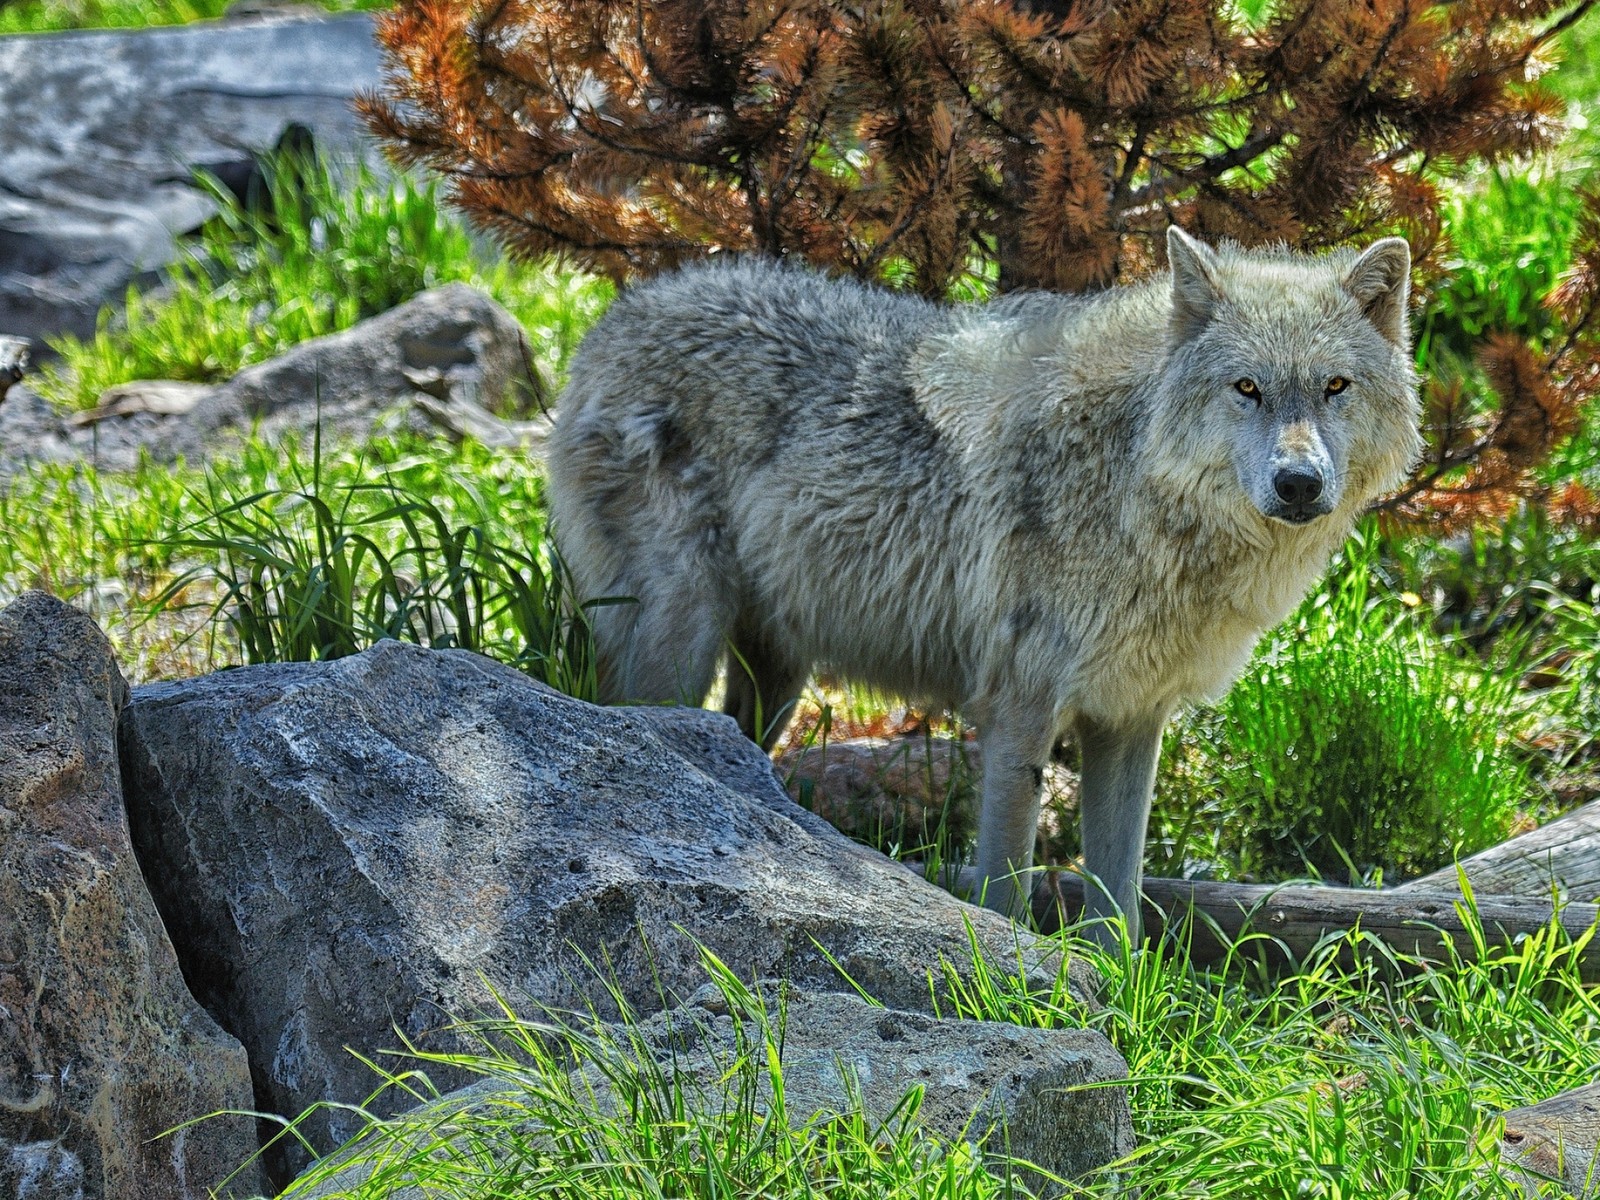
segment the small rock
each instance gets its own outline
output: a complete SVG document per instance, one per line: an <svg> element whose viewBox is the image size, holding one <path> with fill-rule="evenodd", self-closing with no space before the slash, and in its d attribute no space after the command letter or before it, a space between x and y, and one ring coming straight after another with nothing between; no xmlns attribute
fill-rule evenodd
<svg viewBox="0 0 1600 1200"><path fill-rule="evenodd" d="M947 736L912 735L891 738L867 737L830 741L793 748L778 756L773 766L790 796L847 835L875 845L897 844L906 848L965 842L972 831L979 768L978 745Z"/></svg>
<svg viewBox="0 0 1600 1200"><path fill-rule="evenodd" d="M419 431L443 427L452 437L473 436L493 445L538 445L549 421L504 422L484 406L521 393L537 395L538 383L529 373L525 336L515 319L488 296L460 283L420 293L400 306L339 333L301 343L277 358L246 368L225 384L209 385L171 381L137 381L107 389L91 412L64 417L23 386L0 409L0 478L29 462L83 460L103 470L133 470L142 458L203 460L232 450L248 434L308 441L320 422L324 441L361 442L398 424Z"/></svg>
<svg viewBox="0 0 1600 1200"><path fill-rule="evenodd" d="M1576 1200L1592 1200L1600 1195L1600 1179L1595 1157L1600 1139L1600 1081L1561 1093L1537 1104L1504 1112L1504 1128L1499 1145L1501 1160L1532 1198L1548 1180L1558 1181Z"/></svg>
<svg viewBox="0 0 1600 1200"><path fill-rule="evenodd" d="M923 1127L947 1140L985 1141L1070 1180L1131 1153L1135 1145L1125 1088L1093 1086L1127 1079L1126 1063L1101 1033L1079 1029L1042 1030L1009 1024L934 1018L928 1014L871 1006L854 994L796 992L783 999L781 1019L785 1103L793 1121L805 1121L818 1112L849 1113L855 1095L869 1120L885 1121L912 1086L925 1089L919 1119ZM643 1038L670 1068L692 1079L698 1092L712 1092L739 1052L741 1037L758 1038L759 1030L720 999L693 1012L682 1009L650 1018ZM768 988L764 1008L775 1022L780 1012L776 990Z"/></svg>

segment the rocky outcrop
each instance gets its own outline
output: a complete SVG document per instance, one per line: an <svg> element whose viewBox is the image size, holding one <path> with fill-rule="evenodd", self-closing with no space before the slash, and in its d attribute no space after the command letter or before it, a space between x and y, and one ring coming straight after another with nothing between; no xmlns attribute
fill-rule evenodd
<svg viewBox="0 0 1600 1200"><path fill-rule="evenodd" d="M912 1088L922 1090L914 1124L948 1143L965 1140L1035 1165L1054 1178L1074 1180L1128 1155L1135 1148L1125 1087L1114 1086L1126 1077L1126 1064L1102 1035L1084 1030L1025 1028L1008 1024L946 1019L870 1005L854 994L792 992L769 986L747 996L731 996L714 985L705 985L688 1004L598 1040L587 1030L582 1042L603 1062L581 1066L558 1093L590 1098L601 1113L630 1112L637 1099L626 1090L639 1083L652 1095L681 1094L694 1116L716 1120L743 1102L765 1112L775 1100L766 1050L770 1044L781 1071L785 1115L796 1128L831 1115L863 1114L869 1127L893 1122ZM432 1159L473 1161L490 1150L481 1134L439 1145L439 1134L457 1120L471 1126L471 1114L526 1113L532 1120L504 1145L506 1156L538 1133L540 1100L524 1086L493 1076L402 1116L385 1131L384 1147L409 1138L433 1148ZM371 1175L358 1153L335 1172L319 1169L315 1183L305 1180L304 1200L344 1195ZM426 1192L390 1176L389 1200L424 1200ZM1038 1194L1056 1194L1061 1187L1035 1177Z"/></svg>
<svg viewBox="0 0 1600 1200"><path fill-rule="evenodd" d="M291 128L304 129L322 150L353 155L362 131L349 103L359 89L377 87L382 79L369 15L20 36L0 41L0 330L38 340L60 333L90 335L102 305L120 303L129 284L148 282L175 254L175 238L199 227L216 209L210 197L192 185L194 169L203 167L228 180L249 178L257 154L274 147Z"/></svg>
<svg viewBox="0 0 1600 1200"><path fill-rule="evenodd" d="M196 462L227 451L252 430L267 438L307 438L319 422L325 441L362 441L381 429L402 425L415 429L442 427L449 436L469 435L503 444L539 440L546 423L505 421L493 414L507 401L516 408L533 408L538 392L522 330L513 317L487 295L456 282L418 294L404 304L339 333L301 343L276 358L247 368L216 387L163 381L140 381L108 390L97 410L69 416L57 413L23 384L0 407L0 476L27 461L87 460L104 469L132 469L144 454L163 461L183 455Z"/></svg>
<svg viewBox="0 0 1600 1200"><path fill-rule="evenodd" d="M427 1045L449 1016L469 1016L491 1004L486 979L520 1005L611 1006L603 972L638 1011L653 1012L701 983L700 942L744 978L783 978L812 990L844 987L841 970L886 1004L925 1008L947 962L970 963L969 936L1004 967L1039 953L1003 918L962 904L879 855L853 844L785 798L764 758L726 718L695 710L602 710L565 697L476 655L385 643L339 662L258 667L139 689L121 724L124 770L135 840L198 996L249 1049L262 1103L290 1115L320 1100L358 1101L372 1089L372 1074L349 1052L375 1053L405 1036ZM324 1109L303 1128L323 1148L355 1130L349 1116ZM290 1155L271 1164L280 1183L300 1164ZM1079 990L1093 989L1092 974L1074 963Z"/></svg>
<svg viewBox="0 0 1600 1200"><path fill-rule="evenodd" d="M128 690L107 642L87 617L42 593L30 593L0 613L0 1195L25 1200L199 1200L256 1152L254 1121L237 1117L202 1121L165 1136L165 1132L211 1112L254 1109L245 1051L192 998L133 855L124 816L115 729ZM245 1170L229 1194L253 1194L258 1181Z"/></svg>

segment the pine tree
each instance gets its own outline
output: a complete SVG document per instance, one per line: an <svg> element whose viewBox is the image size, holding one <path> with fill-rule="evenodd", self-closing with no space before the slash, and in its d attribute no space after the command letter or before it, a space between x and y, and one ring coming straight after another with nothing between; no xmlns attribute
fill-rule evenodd
<svg viewBox="0 0 1600 1200"><path fill-rule="evenodd" d="M1164 228L1173 221L1206 238L1323 248L1399 231L1412 241L1423 298L1447 244L1439 223L1439 181L1547 147L1560 134L1560 104L1535 79L1541 53L1593 0L1279 0L1257 24L1241 20L1235 0L403 0L379 21L390 86L362 107L397 159L445 174L458 207L520 257L556 253L619 281L727 250L785 256L941 297L987 287L1081 291L1136 279L1162 266ZM1508 336L1488 339L1481 360L1497 404L1455 379L1429 383L1430 460L1386 508L1399 517L1461 523L1539 493L1535 471L1600 386L1600 197L1588 197L1574 266L1552 301L1564 324L1555 345L1536 348ZM1548 501L1595 521L1600 505L1572 489Z"/></svg>

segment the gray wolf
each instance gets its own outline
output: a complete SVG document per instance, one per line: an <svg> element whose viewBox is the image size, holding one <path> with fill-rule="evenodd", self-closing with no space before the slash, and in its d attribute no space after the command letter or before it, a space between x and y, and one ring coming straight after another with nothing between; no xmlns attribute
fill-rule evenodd
<svg viewBox="0 0 1600 1200"><path fill-rule="evenodd" d="M1162 729L1176 705L1226 690L1260 635L1294 608L1372 499L1400 483L1419 452L1419 409L1407 327L1410 250L1398 237L1324 256L1209 246L1171 228L1168 273L1089 296L1014 294L984 306L952 307L757 259L688 267L625 290L577 351L547 453L551 528L581 595L637 600L592 610L606 700L701 703L728 658L726 711L768 748L814 667L932 706L955 708L979 728L984 763L976 864L988 906L1014 912L1025 902L1043 771L1058 740L1076 734L1082 753L1081 816L1089 912L1137 914L1137 887Z"/></svg>

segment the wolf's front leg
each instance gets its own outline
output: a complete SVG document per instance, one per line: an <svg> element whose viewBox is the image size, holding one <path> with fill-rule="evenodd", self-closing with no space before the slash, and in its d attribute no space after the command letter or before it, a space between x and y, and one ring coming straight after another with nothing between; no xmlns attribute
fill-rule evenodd
<svg viewBox="0 0 1600 1200"><path fill-rule="evenodd" d="M992 909L1018 918L1027 912L1032 889L1031 866L1040 808L1043 777L1054 739L1054 713L1042 709L999 716L984 725L980 736L983 763L982 794L976 855L976 884L971 898Z"/></svg>
<svg viewBox="0 0 1600 1200"><path fill-rule="evenodd" d="M1081 721L1078 730L1082 760L1080 810L1084 863L1089 877L1084 880L1087 917L1111 917L1119 912L1126 917L1130 941L1137 946L1140 936L1139 889L1147 826L1158 759L1168 713L1164 710L1117 726L1105 726ZM1095 927L1094 936L1103 941L1110 941L1111 932L1104 924Z"/></svg>

